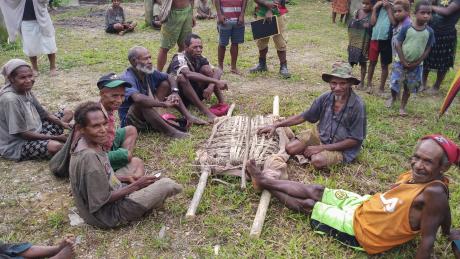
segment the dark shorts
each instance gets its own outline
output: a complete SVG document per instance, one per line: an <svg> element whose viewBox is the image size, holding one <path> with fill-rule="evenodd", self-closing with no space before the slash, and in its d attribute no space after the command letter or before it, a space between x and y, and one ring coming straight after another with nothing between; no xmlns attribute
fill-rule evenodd
<svg viewBox="0 0 460 259"><path fill-rule="evenodd" d="M244 43L244 39L245 27L244 25L240 26L235 22L228 22L224 24L219 24L218 23L217 28L219 35L219 45L222 46L226 46L229 44L230 38L232 43L233 44L239 44Z"/></svg>
<svg viewBox="0 0 460 259"><path fill-rule="evenodd" d="M391 40L372 40L370 41L369 50L369 61L373 62L377 62L378 60L379 54L380 56L380 60L382 65L387 65L392 63L392 53Z"/></svg>
<svg viewBox="0 0 460 259"><path fill-rule="evenodd" d="M5 244L0 242L0 258L24 258L19 255L25 252L32 247L32 243L25 243L9 244Z"/></svg>
<svg viewBox="0 0 460 259"><path fill-rule="evenodd" d="M110 33L115 34L119 32L114 28L114 24L112 24L108 25L108 26L105 31L107 32L105 33Z"/></svg>

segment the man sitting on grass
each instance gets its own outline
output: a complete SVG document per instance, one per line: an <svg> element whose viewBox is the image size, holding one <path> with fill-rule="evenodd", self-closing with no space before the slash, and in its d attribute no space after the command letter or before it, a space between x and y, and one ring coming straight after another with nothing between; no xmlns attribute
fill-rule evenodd
<svg viewBox="0 0 460 259"><path fill-rule="evenodd" d="M106 32L115 34L117 33L121 36L125 34L127 32L132 32L137 25L137 23L135 22L125 22L125 17L123 8L120 5L121 0L112 0L112 5L106 12L105 20L106 22Z"/></svg>
<svg viewBox="0 0 460 259"><path fill-rule="evenodd" d="M255 164L254 160L250 161L248 170L256 187L267 190L290 209L307 214L311 214L311 226L317 232L329 234L344 244L366 252L370 254L378 254L414 239L417 235L421 233L421 241L416 253L416 258L430 258L438 229L440 226L444 235L450 235L451 217L449 205L448 179L442 174L449 169L450 165L459 163L460 155L460 150L454 142L440 135L429 135L420 140L411 159L411 170L400 175L397 181L386 192L362 196L349 191L329 189L321 185L307 184L286 180L279 180L275 177L265 175Z"/></svg>
<svg viewBox="0 0 460 259"><path fill-rule="evenodd" d="M80 131L81 137L73 148L70 163L70 180L73 196L80 215L88 224L102 228L111 228L137 220L154 209L161 207L166 199L177 194L182 191L182 186L168 178L159 179L159 176L144 175L128 185L124 184L110 165L108 156L103 147L107 142L107 120L99 104L92 102L87 102L80 105L75 112L75 130Z"/></svg>
<svg viewBox="0 0 460 259"><path fill-rule="evenodd" d="M119 115L122 127L129 125L135 126L139 131L148 130L155 130L175 138L181 138L189 135L181 131L185 129L192 124L202 125L207 123L191 114L184 105L179 95L179 89L173 77L154 69L151 60L150 52L144 47L137 46L129 49L128 58L131 66L119 77L133 86L125 89L125 98L123 103L119 109ZM160 116L160 108L176 108L185 118L188 125L171 125Z"/></svg>
<svg viewBox="0 0 460 259"><path fill-rule="evenodd" d="M176 77L182 98L186 102L195 105L202 113L208 117L208 122L213 122L216 117L202 101L204 99L209 100L214 92L218 100L219 104L223 104L225 100L222 91L228 89L227 82L220 79L222 75L222 70L211 67L208 60L203 55L202 57L203 46L201 39L198 35L192 33L186 36L184 43L185 45L185 51L175 54L167 70L167 73Z"/></svg>
<svg viewBox="0 0 460 259"><path fill-rule="evenodd" d="M300 124L306 121L313 123L318 122L316 129L304 131L286 146L287 153L291 155L302 155L310 159L312 165L316 168L326 168L334 164L343 162L348 163L353 161L359 153L361 146L366 134L366 115L364 103L361 99L352 89L352 85L356 85L361 82L351 75L352 68L348 63L342 62L337 62L333 65L332 74L323 73L322 78L324 81L329 83L331 91L326 92L316 99L314 101L310 108L301 114L292 116L284 120L260 129L258 133L266 133L273 134L277 127L287 127Z"/></svg>

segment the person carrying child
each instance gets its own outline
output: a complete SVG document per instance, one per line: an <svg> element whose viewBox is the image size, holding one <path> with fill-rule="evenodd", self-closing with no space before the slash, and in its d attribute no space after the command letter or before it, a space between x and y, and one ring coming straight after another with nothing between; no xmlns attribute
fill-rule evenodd
<svg viewBox="0 0 460 259"><path fill-rule="evenodd" d="M407 25L402 28L397 37L397 42L395 48L398 55L393 66L391 77L391 92L392 96L388 106L391 106L398 94L401 87L404 87L399 112L401 116L407 115L406 110L406 106L410 95L410 91L416 93L421 84L423 67L422 62L428 55L435 42L434 33L432 29L427 24L431 17L432 10L430 2L424 0L420 0L415 7L415 22L411 25Z"/></svg>
<svg viewBox="0 0 460 259"><path fill-rule="evenodd" d="M369 56L368 79L368 93L373 93L372 81L379 54L380 56L380 62L382 71L379 92L383 94L386 80L388 76L388 67L392 62L392 56L390 28L392 23L394 24L391 7L391 3L387 0L379 0L373 7L371 18L371 25L373 26L371 39L369 47Z"/></svg>
<svg viewBox="0 0 460 259"><path fill-rule="evenodd" d="M137 25L137 23L135 22L125 22L125 17L123 8L120 6L121 0L112 0L112 5L106 12L105 20L106 22L106 27L105 31L108 33L123 35L127 32L132 32Z"/></svg>
<svg viewBox="0 0 460 259"><path fill-rule="evenodd" d="M368 0L362 0L362 8L358 9L353 14L352 18L348 26L349 43L348 48L348 61L352 67L353 65L359 64L361 68L361 83L359 84L359 88L363 89L364 85L364 80L366 75L368 55L369 45L371 33L370 19L372 10L372 6L374 1Z"/></svg>

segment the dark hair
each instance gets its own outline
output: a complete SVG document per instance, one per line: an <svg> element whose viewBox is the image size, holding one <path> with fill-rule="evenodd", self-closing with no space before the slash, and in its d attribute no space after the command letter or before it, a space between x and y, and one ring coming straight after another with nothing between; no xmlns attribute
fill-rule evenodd
<svg viewBox="0 0 460 259"><path fill-rule="evenodd" d="M17 74L18 69L22 67L28 67L29 69L33 69L29 66L31 65L21 65L19 66L12 71L9 75L9 77L10 77L12 78L16 76Z"/></svg>
<svg viewBox="0 0 460 259"><path fill-rule="evenodd" d="M394 1L394 6L399 5L405 10L403 11L410 12L410 4L408 0L398 0Z"/></svg>
<svg viewBox="0 0 460 259"><path fill-rule="evenodd" d="M429 1L425 0L418 0L420 1L416 2L415 6L415 10L414 13L417 13L419 10L421 6L427 6L431 7L431 3Z"/></svg>
<svg viewBox="0 0 460 259"><path fill-rule="evenodd" d="M95 102L90 101L79 104L77 107L74 114L74 119L76 124L82 127L84 127L88 124L87 118L87 114L91 112L99 111L103 112L99 104Z"/></svg>
<svg viewBox="0 0 460 259"><path fill-rule="evenodd" d="M370 4L373 6L376 4L377 0L370 0Z"/></svg>
<svg viewBox="0 0 460 259"><path fill-rule="evenodd" d="M196 35L198 34L191 33L187 35L184 41L185 46L190 46L192 38L193 39L201 39L200 36Z"/></svg>

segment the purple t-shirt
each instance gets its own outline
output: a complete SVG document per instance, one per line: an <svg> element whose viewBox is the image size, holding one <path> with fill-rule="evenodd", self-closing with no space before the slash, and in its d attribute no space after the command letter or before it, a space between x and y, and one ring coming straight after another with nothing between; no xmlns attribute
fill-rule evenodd
<svg viewBox="0 0 460 259"><path fill-rule="evenodd" d="M402 28L408 26L412 24L412 22L410 16L407 16L403 21L393 28L392 45L392 51L393 57L397 57L398 55L395 48L398 41L397 39L398 35Z"/></svg>

